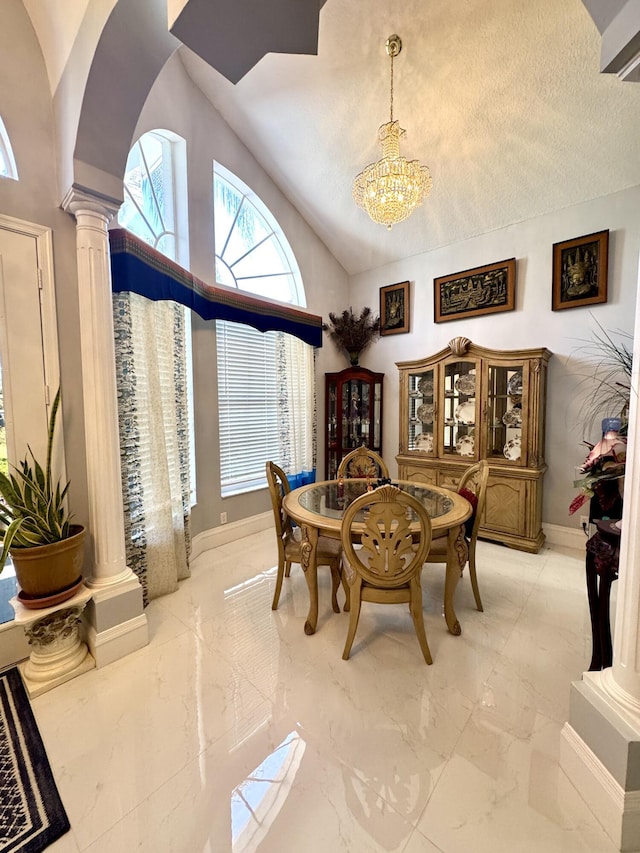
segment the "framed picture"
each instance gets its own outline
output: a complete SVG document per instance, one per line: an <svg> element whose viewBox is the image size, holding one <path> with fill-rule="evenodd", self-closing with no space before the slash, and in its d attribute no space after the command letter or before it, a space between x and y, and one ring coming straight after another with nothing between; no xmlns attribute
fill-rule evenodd
<svg viewBox="0 0 640 853"><path fill-rule="evenodd" d="M552 311L607 302L608 266L608 253L609 231L604 230L553 245L553 270Z"/></svg>
<svg viewBox="0 0 640 853"><path fill-rule="evenodd" d="M515 286L516 258L506 260L441 277L434 279L434 319L436 323L494 313L513 310L515 306Z"/></svg>
<svg viewBox="0 0 640 853"><path fill-rule="evenodd" d="M395 334L406 333L410 332L410 305L409 280L380 288L380 335L383 336Z"/></svg>

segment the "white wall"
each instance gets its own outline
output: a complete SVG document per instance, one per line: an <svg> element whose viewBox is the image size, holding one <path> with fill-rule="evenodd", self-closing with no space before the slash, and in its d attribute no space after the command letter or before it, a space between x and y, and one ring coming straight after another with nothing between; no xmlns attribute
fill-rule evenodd
<svg viewBox="0 0 640 853"><path fill-rule="evenodd" d="M546 347L554 353L549 366L546 457L549 470L545 476L543 521L568 526L578 526L578 519L568 515L568 505L577 491L573 488L574 466L581 464L588 450L581 443L584 437L594 442L599 435L583 434L580 406L585 387L578 374L591 374L593 368L579 359L581 340L592 340L592 332L597 329L596 321L606 329L633 332L640 239L640 187L634 188L550 214L352 277L350 281L349 301L356 309L366 304L379 310L379 287L407 280L411 282L411 333L382 338L361 357L361 363L373 370L385 372L383 453L389 463L398 452L399 433L398 373L394 362L420 358L439 351L455 336L464 335L479 345L501 349ZM434 324L433 278L516 256L516 311L438 324ZM608 304L551 312L552 243L606 229L610 230Z"/></svg>
<svg viewBox="0 0 640 853"><path fill-rule="evenodd" d="M43 57L28 15L21 0L3 0L0 30L0 110L13 148L20 180L0 180L0 214L12 217L52 229L61 383L63 391L63 414L67 475L71 482L70 495L71 509L79 523L87 523L87 481L84 436L84 412L81 369L75 225L73 217L61 210L57 184L54 121L50 89ZM16 435L16 444L21 458L28 436ZM39 317L32 317L25 320L39 324ZM29 394L28 385L22 393Z"/></svg>

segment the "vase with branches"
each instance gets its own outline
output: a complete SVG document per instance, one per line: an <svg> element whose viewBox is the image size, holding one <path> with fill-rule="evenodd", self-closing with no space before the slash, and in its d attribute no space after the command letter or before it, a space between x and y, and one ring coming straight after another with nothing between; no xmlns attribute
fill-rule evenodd
<svg viewBox="0 0 640 853"><path fill-rule="evenodd" d="M350 307L339 313L329 312L329 323L322 326L323 330L328 332L329 336L339 349L344 351L348 354L352 367L359 364L359 355L379 336L380 328L380 317L374 315L371 308L365 306L358 314Z"/></svg>
<svg viewBox="0 0 640 853"><path fill-rule="evenodd" d="M597 329L593 334L593 339L581 341L580 355L588 361L593 369L589 376L585 376L583 381L589 387L580 411L585 432L590 431L597 420L601 418L602 438L595 444L583 441L590 451L580 469L581 477L573 482L580 492L571 503L568 513L573 514L595 495L601 500L621 497L626 458L626 434L631 391L631 381L633 354L633 336L625 331L608 331L596 320Z"/></svg>

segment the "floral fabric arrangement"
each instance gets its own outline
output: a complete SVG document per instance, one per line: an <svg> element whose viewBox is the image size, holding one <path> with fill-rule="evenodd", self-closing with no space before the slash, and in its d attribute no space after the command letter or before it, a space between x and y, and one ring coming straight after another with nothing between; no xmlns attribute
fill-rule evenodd
<svg viewBox="0 0 640 853"><path fill-rule="evenodd" d="M624 475L626 459L626 439L618 434L620 420L615 418L603 420L603 437L595 446L585 441L590 451L580 470L585 476L574 481L574 487L581 489L581 493L570 503L569 514L573 514L592 498L596 493L601 492L605 483L621 479Z"/></svg>

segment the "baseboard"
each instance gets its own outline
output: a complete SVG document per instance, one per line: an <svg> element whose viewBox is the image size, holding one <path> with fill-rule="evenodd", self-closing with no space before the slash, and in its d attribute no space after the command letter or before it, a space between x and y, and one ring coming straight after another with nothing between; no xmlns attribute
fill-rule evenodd
<svg viewBox="0 0 640 853"><path fill-rule="evenodd" d="M0 625L0 671L21 661L29 657L30 647L24 630L24 626L11 621Z"/></svg>
<svg viewBox="0 0 640 853"><path fill-rule="evenodd" d="M94 626L85 622L85 639L98 668L106 665L146 646L149 642L147 617L144 613L97 634Z"/></svg>
<svg viewBox="0 0 640 853"><path fill-rule="evenodd" d="M203 553L219 546L273 527L273 513L269 511L261 514L210 529L202 532L193 537L192 544L191 559L193 560Z"/></svg>
<svg viewBox="0 0 640 853"><path fill-rule="evenodd" d="M211 549L246 536L271 528L273 524L273 516L271 511L264 513L204 531L193 537L191 559L195 559L201 554ZM543 528L547 544L565 547L580 551L584 551L586 539L584 532L580 529L544 523Z"/></svg>
<svg viewBox="0 0 640 853"><path fill-rule="evenodd" d="M622 853L640 853L640 791L626 792L575 731L569 723L565 723L561 733L560 756L560 766L612 841Z"/></svg>
<svg viewBox="0 0 640 853"><path fill-rule="evenodd" d="M587 539L582 529L576 528L572 528L554 524L547 523L543 523L542 527L546 538L546 544L569 548L584 552Z"/></svg>

